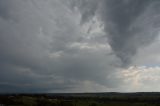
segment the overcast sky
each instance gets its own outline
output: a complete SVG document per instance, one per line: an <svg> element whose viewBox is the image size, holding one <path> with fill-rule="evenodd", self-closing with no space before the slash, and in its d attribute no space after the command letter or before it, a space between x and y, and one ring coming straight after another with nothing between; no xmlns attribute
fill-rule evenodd
<svg viewBox="0 0 160 106"><path fill-rule="evenodd" d="M52 93L57 92L124 92L155 91L160 91L160 48L160 0L0 0L0 93L17 92L48 92Z"/></svg>

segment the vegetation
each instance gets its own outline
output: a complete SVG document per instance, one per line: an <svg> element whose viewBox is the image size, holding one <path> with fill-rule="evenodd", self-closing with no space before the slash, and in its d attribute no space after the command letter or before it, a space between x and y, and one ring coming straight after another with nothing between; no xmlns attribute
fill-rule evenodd
<svg viewBox="0 0 160 106"><path fill-rule="evenodd" d="M2 105L5 106L160 106L160 94L158 93L136 93L130 94L112 93L104 93L98 94L94 93L96 94L25 94L1 95L0 98L0 106Z"/></svg>

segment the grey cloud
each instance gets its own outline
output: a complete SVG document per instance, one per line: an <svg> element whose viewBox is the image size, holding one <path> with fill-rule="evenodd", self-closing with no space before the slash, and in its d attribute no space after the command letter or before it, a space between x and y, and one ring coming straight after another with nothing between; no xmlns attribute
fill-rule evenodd
<svg viewBox="0 0 160 106"><path fill-rule="evenodd" d="M106 76L114 70L114 65L112 66L109 64L116 64L116 59L115 55L109 55L101 49L97 48L97 50L87 49L82 50L80 47L71 47L72 44L77 43L81 44L85 43L89 43L91 45L95 46L93 39L87 40L86 39L81 31L80 21L75 18L75 14L71 12L71 11L62 1L56 0L51 1L35 0L30 0L26 1L22 0L16 0L12 1L6 0L1 4L6 4L6 6L2 7L0 14L0 66L0 92L65 92L71 92L75 89L80 89L78 84L82 84L86 81L90 81L94 82L93 85L97 83L104 86L113 87L112 82L106 79ZM96 42L102 45L107 42L100 37L96 37L94 40L99 39L104 42ZM85 22L90 18L84 18ZM89 6L87 3L85 7ZM91 10L87 11L90 13ZM74 22L79 21L79 23ZM93 13L90 14L94 15Z"/></svg>
<svg viewBox="0 0 160 106"><path fill-rule="evenodd" d="M2 88L6 86L7 90L12 92L13 90L9 89L9 88L13 88L17 92L21 90L25 92L29 90L30 91L36 88L37 90L37 91L44 88L45 87L44 83L38 84L41 85L39 89L38 89L38 85L36 86L27 87L23 87L23 84L31 84L35 85L38 83L42 82L42 80L47 82L49 81L48 76L43 79L40 77L37 78L36 75L40 75L44 76L49 74L50 73L54 74L54 70L56 70L56 67L52 67L52 63L55 62L49 58L48 54L56 50L53 44L53 47L52 44L53 40L55 40L54 43L57 39L62 42L60 38L54 39L57 37L52 38L52 37L57 35L62 36L66 32L62 33L58 30L55 29L56 23L52 23L52 21L49 17L50 12L47 12L50 8L47 10L46 6L49 6L47 4L42 7L41 10L36 7L32 1L20 1L22 0L9 1L5 0L7 1L1 1L2 3L0 4L12 5L10 6L6 6L2 7L1 11L0 26L0 34L1 32L0 39L0 48L1 54L0 52L1 78L0 82L1 84L2 82L1 87ZM54 89L55 84L54 79L49 79L53 81L53 86L48 87L48 89ZM41 1L35 4L39 5L37 6L43 5L44 2ZM26 72L22 72L26 70L30 70L30 74ZM64 46L69 41L65 41ZM63 25L63 24L59 26L60 27L64 26ZM58 47L59 43L55 46ZM59 13L58 11L59 15L61 15L60 11ZM56 16L52 18L58 18ZM57 15L55 11L54 13ZM54 32L53 34L53 30L54 28ZM43 12L40 11L43 10ZM3 90L0 91L3 92Z"/></svg>
<svg viewBox="0 0 160 106"><path fill-rule="evenodd" d="M101 0L100 1L96 0L70 0L71 2L70 3L70 7L71 5L72 9L75 9L75 7L78 8L81 13L81 24L82 24L88 21L94 16L95 16L95 14L98 8L98 5Z"/></svg>
<svg viewBox="0 0 160 106"><path fill-rule="evenodd" d="M159 12L155 13L157 14L153 14L151 12L156 10L149 6L152 5L152 4L157 1L145 0L129 0L125 1L121 0L115 0L111 1L107 1L106 4L105 9L107 9L106 12L104 10L102 17L106 24L105 25L105 29L108 34L107 36L109 39L110 44L116 55L121 59L124 64L125 65L129 63L130 63L131 58L136 54L137 48L141 47L140 46L149 44L156 36L156 34L154 34L153 30L151 27L154 23L159 21L160 20L155 20L150 19L152 18L159 15ZM137 19L141 17L145 18L143 20L142 18L139 22L140 23L136 23ZM151 13L146 13L149 9ZM147 23L146 25L146 21L149 21L148 25ZM145 17L141 16L145 14ZM149 19L145 19L148 17L150 17ZM151 18L150 16L152 14L152 16Z"/></svg>
<svg viewBox="0 0 160 106"><path fill-rule="evenodd" d="M122 66L127 66L131 61L133 56L136 54L137 50L140 46L144 46L150 44L157 35L157 30L159 27L159 18L158 20L159 14L159 9L158 4L159 6L159 1L157 0L101 0L99 1L97 0L95 4L97 4L93 10L94 15L88 14L87 15L87 10L92 9L88 6L85 7L85 5L81 7L77 6L79 9L82 15L82 22L84 17L87 19L92 19L93 16L96 16L101 17L101 21L103 21L104 27L105 32L111 47L118 58L120 58L122 62ZM86 1L90 4L93 4L94 2L95 1L89 0ZM84 0L84 4L85 2L85 0Z"/></svg>
<svg viewBox="0 0 160 106"><path fill-rule="evenodd" d="M151 42L154 38L159 27L158 20L159 16L158 9L158 1L142 0L142 1L135 0L135 2L129 0L125 0L125 2L116 0L109 1L101 0L49 0L45 1L41 0L11 0L13 1L5 0L1 0L0 3L0 66L0 92L67 92L89 90L90 87L85 87L87 82L92 88L92 90L97 89L97 85L106 88L112 89L122 86L123 82L118 76L119 75L114 76L118 67L122 64L126 64L136 52L138 48ZM97 32L92 35L92 34L84 32L82 27L84 27L93 17L97 17L104 25L105 37L103 32ZM121 9L121 14L117 11ZM79 87L82 85L82 89Z"/></svg>

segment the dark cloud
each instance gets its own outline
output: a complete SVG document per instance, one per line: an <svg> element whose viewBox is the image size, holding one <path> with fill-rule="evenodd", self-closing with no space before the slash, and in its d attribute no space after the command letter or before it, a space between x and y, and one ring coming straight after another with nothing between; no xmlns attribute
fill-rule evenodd
<svg viewBox="0 0 160 106"><path fill-rule="evenodd" d="M156 34L152 33L153 29L151 29L151 28L155 22L159 22L159 20L154 20L150 19L157 15L159 15L159 13L154 14L148 13L146 14L147 10L148 9L152 11L154 11L156 10L151 7L150 6L157 1L149 0L114 0L110 1L106 1L105 10L107 10L102 12L102 17L105 22L105 29L108 34L107 36L109 39L110 44L116 55L121 59L124 64L125 65L129 63L130 63L131 57L135 55L137 48L143 45L149 44L156 36ZM136 23L136 21L143 15L145 14L147 15L140 21L142 22ZM144 23L144 20L149 21L147 25L145 21ZM147 19L145 18L150 17ZM145 26L142 25L145 24ZM151 33L148 32L150 31Z"/></svg>
<svg viewBox="0 0 160 106"><path fill-rule="evenodd" d="M81 16L81 24L82 24L88 21L94 16L95 16L96 11L98 8L98 1L96 0L69 0L72 2L69 3L72 8L70 9L75 9L75 7L81 10L78 11L80 11L82 15Z"/></svg>
<svg viewBox="0 0 160 106"><path fill-rule="evenodd" d="M121 65L125 66L128 64L138 48L151 42L156 36L157 29L159 28L159 1L143 0L111 0L45 0L11 0L13 1L5 0L1 0L0 3L0 74L0 92L61 92L106 91L116 88L119 91L124 79L115 74Z"/></svg>
<svg viewBox="0 0 160 106"><path fill-rule="evenodd" d="M93 3L97 4L97 6L92 5L96 8L94 8L92 13L97 14L102 20L104 25L104 29L107 35L108 41L114 52L121 60L122 62L122 66L126 66L131 62L131 58L136 54L137 49L141 46L147 45L151 42L152 42L155 37L156 39L157 33L157 29L159 28L159 24L155 23L159 23L159 19L154 17L159 17L159 11L158 11L160 8L158 8L159 2L158 0L105 0L95 1L97 2L90 0L85 0L90 3L88 4L93 4ZM87 14L87 11L91 8L89 7L84 5L81 7L78 6L81 12L83 9L82 15L82 22L84 17L87 19L92 19L93 15L89 14ZM97 9L98 4L99 6L98 10Z"/></svg>
<svg viewBox="0 0 160 106"><path fill-rule="evenodd" d="M2 4L6 4L6 6L1 6L0 21L0 63L1 67L0 68L1 72L0 76L0 92L66 92L70 92L78 90L81 91L86 90L90 90L86 87L85 82L90 82L91 86L95 86L97 83L100 86L106 85L109 87L113 86L112 82L106 81L106 77L108 73L114 70L113 66L107 67L106 63L107 64L116 64L116 58L113 54L107 55L110 50L106 48L106 44L105 40L101 39L101 35L101 32L96 35L100 36L100 37L96 37L96 36L91 39L86 38L87 35L81 31L83 29L79 24L81 23L78 16L71 11L62 1L55 1L57 0L49 1L30 0L26 1L20 0L10 1L6 0L2 2L1 0ZM88 21L89 18L85 18L82 20ZM86 7L90 6L87 1ZM84 86L80 90L80 85ZM91 9L87 12L90 13ZM93 13L90 14L94 15ZM102 40L95 40L100 39ZM96 43L95 45L94 40Z"/></svg>

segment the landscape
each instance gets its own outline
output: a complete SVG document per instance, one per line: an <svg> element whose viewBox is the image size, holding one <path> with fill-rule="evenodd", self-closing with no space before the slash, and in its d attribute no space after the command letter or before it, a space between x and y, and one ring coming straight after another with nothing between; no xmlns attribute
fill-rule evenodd
<svg viewBox="0 0 160 106"><path fill-rule="evenodd" d="M160 106L160 93L156 92L152 92L148 93L144 92L130 93L119 93L113 92L107 93L103 92L105 93L56 93L32 94L6 94L0 95L0 106Z"/></svg>
<svg viewBox="0 0 160 106"><path fill-rule="evenodd" d="M0 106L160 106L160 0L0 0Z"/></svg>

